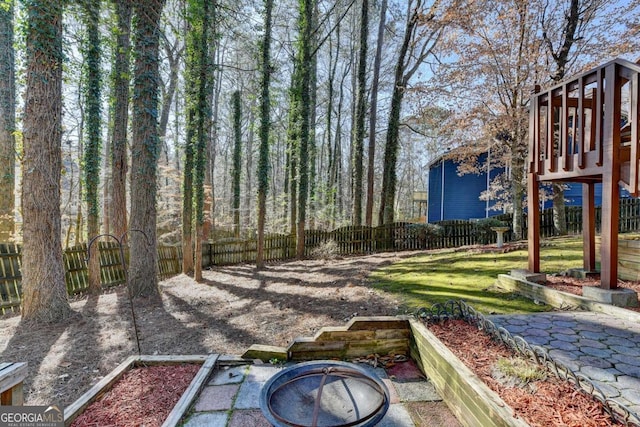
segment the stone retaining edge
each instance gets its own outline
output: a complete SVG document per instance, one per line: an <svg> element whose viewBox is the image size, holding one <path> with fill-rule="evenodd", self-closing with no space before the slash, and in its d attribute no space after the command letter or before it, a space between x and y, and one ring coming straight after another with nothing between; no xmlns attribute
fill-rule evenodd
<svg viewBox="0 0 640 427"><path fill-rule="evenodd" d="M607 304L594 301L584 297L566 292L556 290L552 288L505 274L500 274L496 283L496 287L513 292L531 299L540 301L559 309L584 310L605 313L620 318L631 321L640 322L640 313L627 309Z"/></svg>

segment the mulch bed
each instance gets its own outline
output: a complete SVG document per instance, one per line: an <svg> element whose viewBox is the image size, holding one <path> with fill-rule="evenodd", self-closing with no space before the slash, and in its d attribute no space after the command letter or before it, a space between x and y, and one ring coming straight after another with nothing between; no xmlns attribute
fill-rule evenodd
<svg viewBox="0 0 640 427"><path fill-rule="evenodd" d="M495 374L496 363L501 359L518 357L509 349L472 325L462 320L451 320L441 323L429 325L429 329L467 366L508 404L515 411L514 415L523 419L533 427L600 427L621 425L613 420L604 410L602 404L593 398L577 390L567 381L560 380L551 374L547 375L546 379L533 381L523 386L513 386Z"/></svg>
<svg viewBox="0 0 640 427"><path fill-rule="evenodd" d="M122 377L99 399L87 407L72 423L72 427L91 427L120 426L124 427L139 426L152 427L161 426L197 373L201 366L196 364L186 364L182 365L156 365L133 368L124 373Z"/></svg>

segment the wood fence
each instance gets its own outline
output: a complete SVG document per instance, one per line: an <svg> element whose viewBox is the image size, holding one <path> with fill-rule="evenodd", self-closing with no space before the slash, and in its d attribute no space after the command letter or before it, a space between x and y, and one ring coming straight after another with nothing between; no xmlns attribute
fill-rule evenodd
<svg viewBox="0 0 640 427"><path fill-rule="evenodd" d="M331 231L305 230L305 257L317 257L325 254L338 255L358 255L388 251L440 249L495 242L495 234L491 229L497 220L511 224L511 213L477 221L452 220L429 224L398 222L377 227L355 226L344 227ZM21 295L21 247L15 244L0 244L0 315L19 307ZM225 239L217 242L203 244L203 268L216 265L226 265L256 262L257 240ZM81 293L88 289L87 261L87 248L85 244L65 249L64 258L67 288L70 295ZM98 242L100 258L102 287L108 287L126 283L118 245L113 242ZM267 263L295 259L295 236L280 234L265 235L264 259ZM159 279L165 279L181 272L182 250L177 246L159 246L158 250L159 262ZM621 199L620 204L620 232L640 231L640 199ZM582 212L580 207L566 207L566 223L569 234L579 234L582 230ZM541 213L541 237L550 237L555 235L552 209ZM596 227L599 232L601 211L596 208ZM507 242L514 239L509 231L504 237ZM525 214L524 219L524 236L527 227ZM125 263L129 256L125 250Z"/></svg>
<svg viewBox="0 0 640 427"><path fill-rule="evenodd" d="M0 314L15 310L20 306L22 292L21 285L21 246L14 244L0 244ZM64 250L63 259L67 289L69 295L79 294L88 290L88 271L87 244L81 244ZM111 287L125 283L125 275L122 265L119 246L113 242L98 242L101 271L101 283L103 288ZM158 248L159 264L159 279L166 279L181 272L181 264L182 254L180 248L173 246L162 246ZM128 252L125 250L125 258L128 259Z"/></svg>

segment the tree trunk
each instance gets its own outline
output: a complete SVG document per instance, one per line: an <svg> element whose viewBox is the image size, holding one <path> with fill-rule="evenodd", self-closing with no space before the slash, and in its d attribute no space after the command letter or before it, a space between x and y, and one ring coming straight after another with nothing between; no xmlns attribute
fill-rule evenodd
<svg viewBox="0 0 640 427"><path fill-rule="evenodd" d="M382 191L379 218L379 224L388 224L394 222L394 209L397 175L397 156L399 148L399 133L402 102L408 81L411 75L417 68L419 61L414 64L413 69L405 74L407 66L407 54L411 47L414 32L419 16L418 7L413 8L410 3L404 38L400 50L395 70L394 83L385 146Z"/></svg>
<svg viewBox="0 0 640 427"><path fill-rule="evenodd" d="M328 85L326 123L325 137L327 157L327 166L325 203L328 207L329 222L334 218L335 208L336 187L334 171L336 167L333 152L333 144L334 142L332 130L332 123L334 104L334 92L335 78L337 71L340 43L336 43L335 57L333 53L331 34L329 37L329 74L327 84ZM340 23L337 24L335 30L337 41L340 37Z"/></svg>
<svg viewBox="0 0 640 427"><path fill-rule="evenodd" d="M13 44L14 40L13 26L14 22L14 8L13 1L7 1L4 7L0 7L0 73L1 77L0 82L0 242L9 242L14 238L15 226L15 145L15 106L16 102L15 79L15 61Z"/></svg>
<svg viewBox="0 0 640 427"><path fill-rule="evenodd" d="M211 125L219 122L219 101L222 89L222 71L224 67L225 58L223 49L217 43L212 43L211 54L211 62L219 65L213 72L213 89L211 92L211 102L212 110L211 119L209 125L210 132L209 136L208 157L208 176L207 178L210 182L210 190L211 204L210 211L211 225L209 237L215 236L216 202L216 189L213 180L215 173L216 157L218 145L218 129L217 125ZM216 1L212 6L214 7L213 16L216 17ZM216 32L213 32L212 37L216 38Z"/></svg>
<svg viewBox="0 0 640 427"><path fill-rule="evenodd" d="M241 109L241 102L240 91L235 91L232 96L233 125L234 137L233 165L232 172L232 186L233 190L232 205L232 209L234 225L234 234L237 239L240 235L240 206L241 162L242 140L241 118L242 114Z"/></svg>
<svg viewBox="0 0 640 427"><path fill-rule="evenodd" d="M201 223L196 223L195 240L195 257L194 280L199 283L203 282L202 267L203 238L202 233L203 228Z"/></svg>
<svg viewBox="0 0 640 427"><path fill-rule="evenodd" d="M252 204L254 195L253 190L253 179L252 175L253 169L253 161L254 157L253 153L254 137L255 137L254 130L256 126L253 105L249 109L248 130L247 128L248 135L246 139L245 177L244 188L244 213L242 216L242 223L245 230L249 230L252 224L251 222Z"/></svg>
<svg viewBox="0 0 640 427"><path fill-rule="evenodd" d="M258 190L257 249L256 264L257 268L264 268L264 257L266 206L266 200L269 182L268 178L269 170L269 143L270 121L270 78L271 74L270 57L273 0L265 0L265 30L262 43L261 54L262 79L261 86L260 125L260 144L258 164Z"/></svg>
<svg viewBox="0 0 640 427"><path fill-rule="evenodd" d="M317 98L318 64L317 54L312 54L310 59L309 84L309 122L310 126L309 139L309 194L308 198L309 212L309 228L315 228L315 224L317 208L316 206L317 192L316 179L317 181L317 148L316 144ZM311 22L311 28L317 28L318 24L318 2L316 1L313 6ZM314 33L310 42L312 51L316 51L318 47L318 42L317 33Z"/></svg>
<svg viewBox="0 0 640 427"><path fill-rule="evenodd" d="M353 224L359 227L362 223L363 174L363 151L365 132L366 100L366 70L368 27L368 0L362 0L360 23L360 46L358 63L357 78L356 113L355 119L354 142L353 173L354 177L353 210Z"/></svg>
<svg viewBox="0 0 640 427"><path fill-rule="evenodd" d="M298 63L301 73L299 84L300 84L300 127L299 150L299 178L298 207L297 238L296 255L298 259L304 258L305 240L305 229L309 179L308 168L308 151L310 127L310 77L311 55L311 43L312 31L311 26L313 10L313 0L304 0L301 2L300 19L301 49L299 53L300 63Z"/></svg>
<svg viewBox="0 0 640 427"><path fill-rule="evenodd" d="M514 237L517 241L524 237L523 228L524 211L523 210L523 198L525 191L525 186L523 185L525 173L525 161L516 145L516 149L512 150L511 173L513 209L513 218L512 225Z"/></svg>
<svg viewBox="0 0 640 427"><path fill-rule="evenodd" d="M84 51L86 80L84 94L84 106L85 123L84 132L85 139L84 148L84 169L86 190L87 214L87 233L88 241L100 234L99 211L100 213L99 192L101 149L101 88L102 84L100 34L99 30L100 2L96 1L83 2L83 9L87 38ZM89 261L89 293L98 294L101 289L99 250L91 251L91 257Z"/></svg>
<svg viewBox="0 0 640 427"><path fill-rule="evenodd" d="M288 203L289 207L289 218L290 234L295 236L297 231L296 229L298 189L298 157L299 153L298 148L299 144L300 124L300 107L299 92L297 80L300 79L299 74L299 66L296 62L291 80L288 125L286 161L286 179L284 187L284 192L289 192L289 199ZM285 206L285 216L287 213L287 206Z"/></svg>
<svg viewBox="0 0 640 427"><path fill-rule="evenodd" d="M130 37L131 25L132 5L130 0L115 0L116 12L118 23L117 42L114 57L114 68L112 74L112 80L114 95L114 104L112 139L112 176L113 180L111 222L114 234L119 238L127 231L128 219L126 197L126 182L128 170L127 139L129 111Z"/></svg>
<svg viewBox="0 0 640 427"><path fill-rule="evenodd" d="M335 227L335 223L337 219L343 219L344 213L343 181L342 177L343 173L343 132L342 128L343 122L344 100L345 96L344 91L346 78L349 76L350 66L350 62L344 69L340 84L336 118L336 124L333 153L333 159L332 179L334 183L333 190L333 203L332 228Z"/></svg>
<svg viewBox="0 0 640 427"><path fill-rule="evenodd" d="M130 234L130 268L129 277L131 289L134 297L147 297L159 301L156 226L157 164L160 148L157 119L159 76L158 66L159 36L159 26L164 0L139 0L134 3L134 12L136 17L134 21L135 47L133 119L131 190L131 231L137 231Z"/></svg>
<svg viewBox="0 0 640 427"><path fill-rule="evenodd" d="M112 127L109 125L112 121L113 110L109 108L106 122L107 124L107 135L104 144L102 155L102 165L101 167L103 172L102 177L103 184L102 191L102 215L103 221L101 233L112 234L110 221L111 217L110 213L112 208L112 199L111 195L112 187L112 169L110 160L110 156L112 151L111 145L112 137Z"/></svg>
<svg viewBox="0 0 640 427"><path fill-rule="evenodd" d="M379 224L391 224L394 220L394 206L397 175L397 155L399 148L399 132L401 109L405 89L403 81L402 70L403 70L406 51L405 46L409 43L406 43L401 52L396 67L396 71L395 82L391 102L391 107L386 139L384 157L383 180L379 220Z"/></svg>
<svg viewBox="0 0 640 427"><path fill-rule="evenodd" d="M370 227L373 225L373 215L374 195L375 165L377 107L378 91L381 57L383 45L387 5L387 0L382 0L380 12L380 20L378 28L376 52L374 60L373 71L371 86L370 116L369 127L368 155L367 176L367 196L365 218L366 225Z"/></svg>
<svg viewBox="0 0 640 427"><path fill-rule="evenodd" d="M187 102L186 138L185 145L185 154L183 175L182 220L182 273L189 275L193 273L194 268L193 227L193 181L195 134L195 118L196 112L193 106L194 101L193 86L196 82L189 79L189 74L193 59L189 57L187 60L187 90L186 94Z"/></svg>
<svg viewBox="0 0 640 427"><path fill-rule="evenodd" d="M204 220L204 195L205 165L208 157L206 151L209 138L210 110L210 90L208 38L209 15L210 11L208 2L189 2L188 21L190 25L187 42L186 80L187 130L185 146L185 160L183 182L183 216L182 221L183 273L188 274L193 271L196 280L202 280L201 270L202 266L202 232ZM192 244L195 238L195 250Z"/></svg>
<svg viewBox="0 0 640 427"><path fill-rule="evenodd" d="M179 79L180 65L180 59L182 55L183 49L176 48L175 46L169 46L167 41L165 45L165 51L167 59L169 63L169 84L163 92L162 107L159 124L159 136L164 141L166 134L167 127L172 104L176 91ZM169 156L166 147L167 145L165 141L165 155Z"/></svg>
<svg viewBox="0 0 640 427"><path fill-rule="evenodd" d="M60 182L62 166L61 155L62 129L62 4L57 2L33 0L28 4L26 38L26 82L23 141L24 147L22 190L23 238L22 267L23 300L22 319L26 321L47 322L60 321L70 316L71 312L66 289L61 242Z"/></svg>
<svg viewBox="0 0 640 427"><path fill-rule="evenodd" d="M566 213L564 193L564 187L562 183L555 183L555 181L552 185L553 191L553 216L554 228L557 235L567 235L566 217Z"/></svg>
<svg viewBox="0 0 640 427"><path fill-rule="evenodd" d="M196 149L194 159L195 219L195 252L194 279L202 283L202 249L204 217L204 209L205 169L207 158L207 145L210 135L209 128L211 113L211 106L209 102L209 94L212 89L212 68L209 63L209 32L212 21L210 15L212 10L208 1L203 1L202 6L202 12L199 17L200 27L200 39L196 50L198 60L197 105Z"/></svg>

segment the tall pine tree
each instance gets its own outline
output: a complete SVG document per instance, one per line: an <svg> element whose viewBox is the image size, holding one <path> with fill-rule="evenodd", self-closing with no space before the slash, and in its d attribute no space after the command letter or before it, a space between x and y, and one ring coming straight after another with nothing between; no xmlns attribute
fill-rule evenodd
<svg viewBox="0 0 640 427"><path fill-rule="evenodd" d="M102 137L101 132L101 105L102 83L101 60L101 47L99 26L100 14L100 0L83 0L81 5L86 37L83 44L84 66L84 87L83 94L85 131L84 136L84 164L85 196L87 204L88 226L88 240L92 239L100 233L99 211L100 213L99 190ZM93 293L99 293L101 285L99 251L91 251L91 257L89 261L89 290Z"/></svg>
<svg viewBox="0 0 640 427"><path fill-rule="evenodd" d="M134 15L133 27L135 52L132 121L133 131L131 149L132 153L131 176L130 262L129 273L130 286L135 297L142 296L159 300L158 277L158 260L156 246L156 233L157 213L156 208L157 186L157 165L160 149L160 142L158 133L159 53L160 19L165 0L136 0L133 7Z"/></svg>
<svg viewBox="0 0 640 427"><path fill-rule="evenodd" d="M62 22L63 6L61 2L45 0L30 0L25 2L27 16L26 37L26 85L24 110L22 200L23 229L22 274L23 297L22 317L25 321L48 322L60 321L70 316L71 312L68 300L62 256L60 199L62 124L62 64L63 60L62 37Z"/></svg>
<svg viewBox="0 0 640 427"><path fill-rule="evenodd" d="M13 29L14 21L14 7L13 0L8 0L0 3L0 73L1 77L0 82L0 243L9 241L14 238L15 214L15 122L15 106L16 102L15 83L15 74L14 33Z"/></svg>

